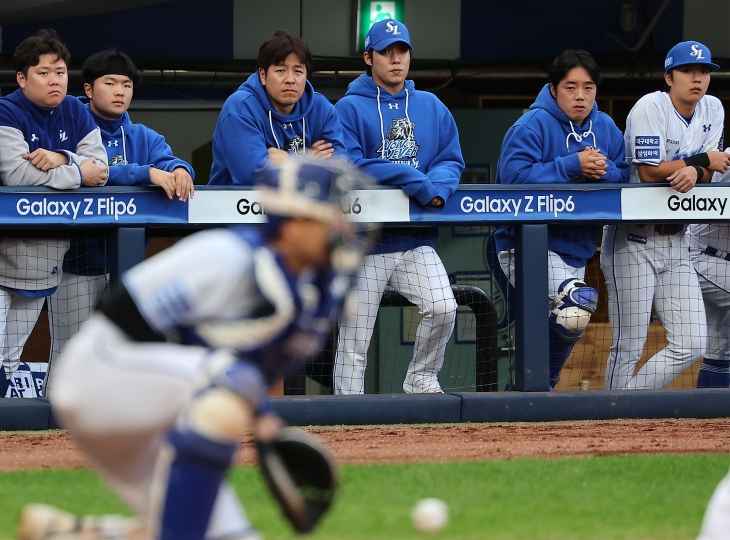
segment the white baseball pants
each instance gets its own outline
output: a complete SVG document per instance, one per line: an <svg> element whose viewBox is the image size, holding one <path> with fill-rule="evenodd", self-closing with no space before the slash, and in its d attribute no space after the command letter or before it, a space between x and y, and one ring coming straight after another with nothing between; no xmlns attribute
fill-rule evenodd
<svg viewBox="0 0 730 540"><path fill-rule="evenodd" d="M68 340L79 331L81 324L89 318L100 299L109 281L108 275L92 276L84 276L68 273L63 273L57 290L48 300L48 315L51 340L51 347L48 370L45 377L44 392L46 397L50 396L52 392L54 371L59 353Z"/></svg>
<svg viewBox="0 0 730 540"><path fill-rule="evenodd" d="M583 280L585 273L585 267L577 268L569 265L555 252L548 250L548 295L552 302L558 295L559 286L566 280L571 279L576 279ZM502 271L508 278L512 286L515 287L515 259L514 250L502 251L498 253L498 258ZM551 305L548 311L552 309Z"/></svg>
<svg viewBox="0 0 730 540"><path fill-rule="evenodd" d="M601 257L601 266L607 284L609 314L612 330L612 341L605 376L605 389L662 388L703 356L707 343L706 316L698 279L690 260L687 241L683 234L661 235L653 231L653 226L607 226L604 230ZM635 369L641 357L647 337L652 307L652 303L667 332L668 345L649 359L635 375Z"/></svg>
<svg viewBox="0 0 730 540"><path fill-rule="evenodd" d="M457 306L445 268L436 251L432 247L424 246L412 250L366 256L357 279L355 288L357 301L355 316L343 317L339 331L339 338L334 371L334 394L363 394L367 353L384 288L389 284L407 299L419 308L422 319L417 329L413 357L409 365L403 387L406 393L436 393L441 391L437 376L443 365L445 348L454 328Z"/></svg>
<svg viewBox="0 0 730 540"><path fill-rule="evenodd" d="M56 416L96 467L99 473L119 496L141 517L148 522L155 522L158 516L150 516L150 509L159 505L154 503L153 485L156 465L167 432L174 424L196 391L207 383L205 368L210 351L206 348L165 343L140 343L131 341L112 323L98 313L84 324L79 333L70 340L59 357L51 403ZM225 538L251 527L241 505L232 489L224 484L219 492L206 538Z"/></svg>
<svg viewBox="0 0 730 540"><path fill-rule="evenodd" d="M706 314L708 334L706 357L718 360L730 360L730 263L723 259L705 254L700 254L692 260L698 275L699 283L702 293Z"/></svg>
<svg viewBox="0 0 730 540"><path fill-rule="evenodd" d="M0 353L7 378L18 369L23 349L38 319L46 297L34 298L27 297L7 290L0 289Z"/></svg>

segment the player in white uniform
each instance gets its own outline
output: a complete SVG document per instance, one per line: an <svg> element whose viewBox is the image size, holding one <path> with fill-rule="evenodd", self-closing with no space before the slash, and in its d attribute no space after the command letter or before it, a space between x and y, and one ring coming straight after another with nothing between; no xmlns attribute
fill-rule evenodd
<svg viewBox="0 0 730 540"><path fill-rule="evenodd" d="M359 268L361 250L352 237L352 225L342 221L342 188L360 177L353 170L333 160L325 162L300 159L290 159L278 170L270 170L260 189L270 222L263 228L243 227L205 231L191 236L124 274L122 281L61 352L51 403L55 414L116 493L136 512L140 519L77 518L54 508L30 504L21 514L20 536L22 540L155 538L168 540L257 539L234 492L223 480L244 431L252 427L259 442L269 440L280 431L280 422L267 398L268 385L320 351L346 291L348 273Z"/></svg>
<svg viewBox="0 0 730 540"><path fill-rule="evenodd" d="M697 388L726 388L730 386L730 262L730 223L711 223L709 224L693 224L688 227L691 259L698 276L703 297L707 320L708 338L707 348L697 380ZM715 172L711 182L730 183L730 173L720 174ZM730 147L724 151L730 154Z"/></svg>
<svg viewBox="0 0 730 540"><path fill-rule="evenodd" d="M408 29L398 21L387 19L373 24L366 37L364 58L369 67L369 75L364 74L350 84L345 96L335 105L341 122L348 157L381 184L402 189L412 202L435 211L441 208L457 188L464 166L456 124L449 110L432 93L416 90L412 80L407 80L412 50ZM368 349L383 292L388 283L417 306L423 317L417 329L413 357L408 367L402 389L407 393L442 393L437 374L443 365L445 349L454 328L457 307L447 272L435 249L438 231L435 227L385 228L373 254L365 259L356 286L359 297L357 319L341 324L334 373L334 394L363 394Z"/></svg>
<svg viewBox="0 0 730 540"><path fill-rule="evenodd" d="M683 224L622 224L606 226L602 242L601 265L607 283L612 340L605 378L606 389L661 388L703 356L706 345L706 319L698 279L690 260ZM720 152L724 118L723 106L717 98L706 95L711 72L720 67L711 62L710 50L699 42L681 42L668 52L665 62L665 81L669 88L668 92L655 92L642 97L630 111L625 132L626 159L631 165L631 182L666 182L678 192L686 193L698 182L709 182L713 171L724 172L730 163L730 155ZM657 353L635 374L635 369L644 348L651 316L652 302L667 332L668 346Z"/></svg>

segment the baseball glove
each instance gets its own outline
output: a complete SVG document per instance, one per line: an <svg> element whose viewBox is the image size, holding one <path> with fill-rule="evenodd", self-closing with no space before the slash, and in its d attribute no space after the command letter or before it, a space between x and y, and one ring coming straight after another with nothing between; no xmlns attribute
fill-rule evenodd
<svg viewBox="0 0 730 540"><path fill-rule="evenodd" d="M261 469L269 488L296 531L300 533L308 533L312 531L331 505L338 485L337 475L333 464L322 448L309 437L293 430L284 429L278 437L268 442L257 442Z"/></svg>

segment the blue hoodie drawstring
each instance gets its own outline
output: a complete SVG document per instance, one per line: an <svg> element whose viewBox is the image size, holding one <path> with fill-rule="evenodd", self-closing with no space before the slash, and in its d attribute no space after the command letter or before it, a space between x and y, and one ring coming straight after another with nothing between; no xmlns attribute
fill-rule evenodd
<svg viewBox="0 0 730 540"><path fill-rule="evenodd" d="M269 109L268 114L270 124L270 128L278 149L281 149L281 147L275 133L273 125L272 113Z"/></svg>
<svg viewBox="0 0 730 540"><path fill-rule="evenodd" d="M120 125L121 130L122 134L123 154L124 165L128 164L126 152L125 134L124 130L123 125Z"/></svg>
<svg viewBox="0 0 730 540"><path fill-rule="evenodd" d="M381 155L381 159L386 159L385 154L386 154L386 150L384 132L384 126L383 119L380 102L380 88L381 87L377 86L377 105L380 121L381 143L381 149L382 147Z"/></svg>
<svg viewBox="0 0 730 540"><path fill-rule="evenodd" d="M386 159L386 149L384 131L384 125L380 100L380 87L377 85L377 105L380 121L381 143L382 152L381 153L381 159ZM414 138L413 125L410 120L408 112L409 102L409 93L407 88L405 88L406 99L405 106L405 114L408 125L408 139L411 140Z"/></svg>
<svg viewBox="0 0 730 540"><path fill-rule="evenodd" d="M302 150L302 154L304 154L306 150L306 132L305 117L302 117L302 135L303 141Z"/></svg>
<svg viewBox="0 0 730 540"><path fill-rule="evenodd" d="M405 88L406 98L405 111L405 115L408 122L408 127L409 133L408 137L410 141L411 140L414 139L413 126L413 125L410 120L408 113L409 99L409 93L407 88Z"/></svg>
<svg viewBox="0 0 730 540"><path fill-rule="evenodd" d="M566 150L570 151L569 150L569 139L573 136L579 144L589 135L593 137L593 148L597 148L597 144L595 135L592 131L592 119L589 123L588 130L581 134L576 132L574 128L573 124L571 120L569 120L569 124L571 128L571 133L568 134L566 138Z"/></svg>

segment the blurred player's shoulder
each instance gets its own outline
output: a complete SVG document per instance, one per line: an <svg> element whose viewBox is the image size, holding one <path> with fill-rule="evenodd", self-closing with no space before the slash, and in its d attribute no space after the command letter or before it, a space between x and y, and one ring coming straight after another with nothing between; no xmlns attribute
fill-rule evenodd
<svg viewBox="0 0 730 540"><path fill-rule="evenodd" d="M198 272L211 272L217 280L230 279L235 279L241 274L247 273L253 265L253 251L257 242L248 239L234 229L220 228L198 232L181 240L171 247L150 258L143 264L130 270L129 275L139 274L160 271L165 268L172 270L179 269L185 270L189 273ZM251 234L252 240L257 235Z"/></svg>

